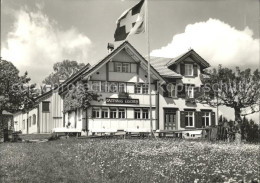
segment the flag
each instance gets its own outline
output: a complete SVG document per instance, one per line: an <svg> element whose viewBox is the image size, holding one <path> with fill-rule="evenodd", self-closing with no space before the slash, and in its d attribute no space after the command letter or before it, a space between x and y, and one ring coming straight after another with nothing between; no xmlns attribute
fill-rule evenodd
<svg viewBox="0 0 260 183"><path fill-rule="evenodd" d="M129 36L127 35L137 34L141 33L145 31L144 19L145 17L144 4L144 0L141 0L140 2L133 7L125 11L119 18L116 23L117 23L117 27L114 35L115 41L120 41L124 40Z"/></svg>

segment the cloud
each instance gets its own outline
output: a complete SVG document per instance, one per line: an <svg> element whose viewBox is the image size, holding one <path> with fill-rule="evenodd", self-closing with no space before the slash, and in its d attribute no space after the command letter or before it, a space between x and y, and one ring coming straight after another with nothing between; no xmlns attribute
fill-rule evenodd
<svg viewBox="0 0 260 183"><path fill-rule="evenodd" d="M166 46L151 52L151 56L171 57L175 57L185 52L190 48L193 49L205 59L213 66L220 64L227 67L239 66L244 68L249 67L253 68L254 67L259 66L259 39L254 39L252 30L247 27L243 31L238 30L223 22L219 20L214 19L210 19L205 22L200 22L193 24L186 25L185 32L180 34L174 35L172 41Z"/></svg>
<svg viewBox="0 0 260 183"><path fill-rule="evenodd" d="M11 62L22 72L28 71L33 82L39 83L52 72L52 67L54 63L68 59L86 63L88 56L88 54L92 44L90 39L85 35L81 33L75 28L71 28L67 30L61 30L58 26L57 22L51 21L47 15L43 14L41 10L44 6L41 4L37 4L38 10L35 12L29 12L27 7L15 12L15 20L12 31L8 33L7 38L3 44L1 52L2 52L2 58Z"/></svg>

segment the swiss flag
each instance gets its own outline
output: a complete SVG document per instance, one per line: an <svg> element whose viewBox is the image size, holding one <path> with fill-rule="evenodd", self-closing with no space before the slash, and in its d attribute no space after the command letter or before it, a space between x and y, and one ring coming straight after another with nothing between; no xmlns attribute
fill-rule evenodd
<svg viewBox="0 0 260 183"><path fill-rule="evenodd" d="M145 0L141 0L140 2L133 7L125 11L119 18L116 23L117 23L117 27L114 35L115 41L120 41L124 40L129 36L127 35L137 34L141 33L145 31L144 18L145 20L144 1Z"/></svg>

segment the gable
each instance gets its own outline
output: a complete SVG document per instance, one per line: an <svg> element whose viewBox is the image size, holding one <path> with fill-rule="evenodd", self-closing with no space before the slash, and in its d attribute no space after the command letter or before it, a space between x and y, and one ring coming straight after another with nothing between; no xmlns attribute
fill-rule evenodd
<svg viewBox="0 0 260 183"><path fill-rule="evenodd" d="M211 66L210 65L207 61L206 61L199 55L193 50L189 50L188 52L180 56L175 59L174 59L167 64L169 68L170 67L172 68L179 64L183 62L191 62L196 63L201 66L202 69L204 69Z"/></svg>
<svg viewBox="0 0 260 183"><path fill-rule="evenodd" d="M137 62L129 55L125 49L122 49L119 53L112 58L112 61L126 62L135 63Z"/></svg>
<svg viewBox="0 0 260 183"><path fill-rule="evenodd" d="M195 62L192 58L188 57L184 59L184 61L189 62Z"/></svg>
<svg viewBox="0 0 260 183"><path fill-rule="evenodd" d="M104 67L107 67L106 65L110 65L107 63L112 62L117 62L115 61L125 62L129 62L132 66L132 62L133 64L140 63L140 67L146 71L147 73L147 63L148 63L132 45L126 41L126 42L123 43L118 47L114 50L102 60L98 62L92 67L88 70L88 72L82 75L83 80L89 80L87 79L91 76L93 76L93 74L102 70L104 70ZM156 80L161 80L163 83L164 81L164 80L156 70L151 66L151 77ZM109 70L109 66L108 67L107 70L108 68Z"/></svg>

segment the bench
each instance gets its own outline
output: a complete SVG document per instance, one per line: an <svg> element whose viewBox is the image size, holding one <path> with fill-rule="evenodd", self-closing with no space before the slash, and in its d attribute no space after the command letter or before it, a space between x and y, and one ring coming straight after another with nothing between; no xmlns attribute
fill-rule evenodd
<svg viewBox="0 0 260 183"><path fill-rule="evenodd" d="M51 130L53 131L52 132L53 136L58 137L63 135L67 136L71 136L74 135L78 137L79 136L81 136L81 131L80 129L70 128L55 128Z"/></svg>
<svg viewBox="0 0 260 183"><path fill-rule="evenodd" d="M129 136L136 135L137 135L144 138L144 137L149 135L151 132L149 129L143 129L137 128L139 129L135 128L128 128L130 129L126 129L124 130L126 134L125 133L125 138Z"/></svg>
<svg viewBox="0 0 260 183"><path fill-rule="evenodd" d="M157 135L158 133L159 138L162 137L166 137L167 135L168 134L173 136L174 138L174 134L176 138L177 137L177 133L175 131L171 130L156 130Z"/></svg>
<svg viewBox="0 0 260 183"><path fill-rule="evenodd" d="M110 134L111 135L115 135L115 133L119 130L115 129L108 129L102 128L99 128L95 129L91 129L91 131L93 135L98 134L102 135L100 136Z"/></svg>

